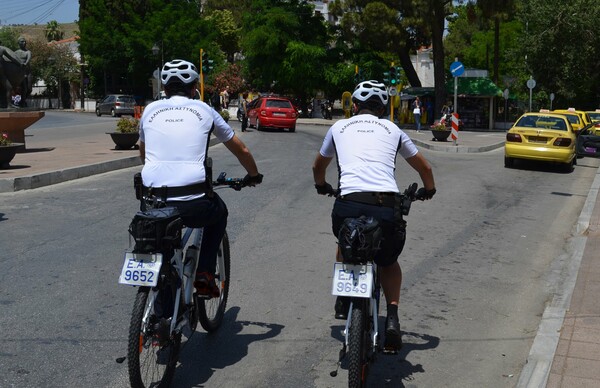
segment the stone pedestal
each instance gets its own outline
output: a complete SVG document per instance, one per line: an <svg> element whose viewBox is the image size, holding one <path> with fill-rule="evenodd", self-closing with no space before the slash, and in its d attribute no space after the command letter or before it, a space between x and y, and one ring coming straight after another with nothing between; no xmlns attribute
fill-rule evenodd
<svg viewBox="0 0 600 388"><path fill-rule="evenodd" d="M15 143L23 143L23 144L19 151L23 151L26 147L24 130L45 116L45 112L39 111L18 111L6 110L4 111L0 110L0 133L6 133L9 139Z"/></svg>

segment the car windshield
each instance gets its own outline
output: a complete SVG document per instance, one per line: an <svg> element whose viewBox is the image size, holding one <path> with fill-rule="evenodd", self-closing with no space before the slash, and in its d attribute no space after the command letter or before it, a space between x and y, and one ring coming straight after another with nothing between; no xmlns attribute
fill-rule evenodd
<svg viewBox="0 0 600 388"><path fill-rule="evenodd" d="M600 121L600 112L598 113L588 113L589 117L590 115L591 120L596 121Z"/></svg>
<svg viewBox="0 0 600 388"><path fill-rule="evenodd" d="M273 108L292 108L292 106L290 102L285 100L267 100L266 103L266 107Z"/></svg>
<svg viewBox="0 0 600 388"><path fill-rule="evenodd" d="M118 97L117 101L125 103L135 103L135 101L133 97L129 96L122 96Z"/></svg>
<svg viewBox="0 0 600 388"><path fill-rule="evenodd" d="M516 126L522 127L544 129L549 129L565 131L567 130L567 126L564 120L555 117L543 116L524 116L517 122Z"/></svg>

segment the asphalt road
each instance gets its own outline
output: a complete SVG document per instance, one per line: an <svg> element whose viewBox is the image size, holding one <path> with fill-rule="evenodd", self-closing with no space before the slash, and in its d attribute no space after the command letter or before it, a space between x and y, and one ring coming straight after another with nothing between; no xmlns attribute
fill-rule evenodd
<svg viewBox="0 0 600 388"><path fill-rule="evenodd" d="M599 161L581 158L573 174L529 163L521 169L504 169L502 149L474 155L423 151L434 167L438 192L432 201L414 204L408 219L408 239L401 259L404 275L400 317L406 345L398 356L380 356L371 371L371 387L514 387L530 348L545 304L561 279L561 258L590 186ZM212 336L200 330L184 348L176 375L175 387L347 387L344 363L337 378L328 375L335 367L343 322L334 320L330 281L335 241L330 231L331 198L318 196L313 188L311 166L326 127L302 126L295 133L250 131L241 135L255 155L265 181L261 186L240 191L220 190L230 210L229 226L233 263L230 299L224 325ZM125 355L127 330L135 290L116 284L124 251L128 246L127 225L138 207L131 186L136 167L33 190L0 194L0 325L5 339L0 355L0 387L127 387L126 366L114 360ZM221 144L210 148L216 171L227 171L232 178L244 173ZM415 173L405 171L406 163L399 159L397 175L400 188L418 180ZM336 168L331 165L328 178L335 184Z"/></svg>

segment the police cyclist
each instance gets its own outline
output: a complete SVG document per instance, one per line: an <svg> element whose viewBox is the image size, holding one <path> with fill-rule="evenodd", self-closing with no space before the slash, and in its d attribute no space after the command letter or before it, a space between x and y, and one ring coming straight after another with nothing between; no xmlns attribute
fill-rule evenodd
<svg viewBox="0 0 600 388"><path fill-rule="evenodd" d="M337 121L328 131L313 165L314 182L318 193L323 195L333 193L333 189L326 179L326 170L335 155L337 161L339 178L339 195L334 204L331 217L333 234L337 237L344 219L371 216L378 220L383 229L383 240L381 248L376 254L374 259L379 267L381 285L386 299L387 311L385 330L385 347L399 349L402 345L398 313L398 308L402 278L402 271L397 260L404 246L405 234L404 227L394 220L394 207L396 195L399 191L394 175L396 157L399 153L420 176L423 186L417 192L417 199L431 199L436 191L431 166L406 134L395 123L383 118L388 101L388 95L383 83L373 80L358 83L352 95L353 109L355 116ZM348 297L338 297L335 306L335 318L346 320L350 301ZM337 261L343 260L338 246Z"/></svg>
<svg viewBox="0 0 600 388"><path fill-rule="evenodd" d="M245 145L235 134L233 130L213 108L201 101L193 99L195 94L199 76L196 67L188 61L176 59L164 64L160 74L162 84L167 98L155 101L146 107L140 121L140 157L144 165L142 171L143 190L166 200L167 205L177 207L185 225L194 228L205 227L201 245L201 255L194 284L199 295L218 297L219 291L214 279L218 248L226 230L228 211L226 206L218 194L212 191L206 172L207 154L211 134L214 134L237 159L247 172L244 181L244 185L253 186L261 183L263 176L259 173L253 156Z"/></svg>

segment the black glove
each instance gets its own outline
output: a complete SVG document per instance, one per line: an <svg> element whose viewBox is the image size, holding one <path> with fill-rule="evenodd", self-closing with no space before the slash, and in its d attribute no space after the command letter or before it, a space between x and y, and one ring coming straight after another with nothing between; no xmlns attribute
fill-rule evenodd
<svg viewBox="0 0 600 388"><path fill-rule="evenodd" d="M335 192L333 188L329 183L326 182L322 185L315 184L315 187L319 195L333 195Z"/></svg>
<svg viewBox="0 0 600 388"><path fill-rule="evenodd" d="M244 177L242 182L244 186L254 186L258 184L262 183L263 177L262 173L255 176L251 176L248 174Z"/></svg>
<svg viewBox="0 0 600 388"><path fill-rule="evenodd" d="M423 187L422 187L417 190L417 191L415 195L416 199L421 200L428 200L432 198L435 194L436 193L436 189L434 188L430 190L428 190Z"/></svg>

